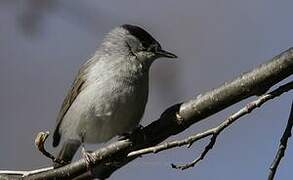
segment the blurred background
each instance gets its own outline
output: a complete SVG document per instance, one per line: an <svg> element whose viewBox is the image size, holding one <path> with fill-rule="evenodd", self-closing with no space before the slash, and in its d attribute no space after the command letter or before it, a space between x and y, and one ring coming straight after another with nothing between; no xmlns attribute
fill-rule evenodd
<svg viewBox="0 0 293 180"><path fill-rule="evenodd" d="M214 88L280 53L293 45L292 0L275 1L271 0L199 0L195 1L159 0L126 0L122 1L106 0L63 1L59 0L0 0L0 145L0 169L27 170L47 166L52 163L39 153L34 146L34 138L39 131L53 130L57 113L65 95L80 65L92 55L106 33L115 26L127 23L140 25L150 32L155 38L159 40L164 48L176 53L180 59L173 61L163 59L156 61L152 67L150 77L150 96L145 115L141 124L146 125L158 118L163 110L175 103L190 99L201 93ZM169 163L181 163L190 161L201 152L207 140L196 143L189 149L184 147L170 150L154 155L147 155L129 164L113 174L111 179L137 179L139 173L139 179L187 179L208 180L235 179L239 180L254 179L266 179L269 166L275 154L280 137L287 121L292 100L292 91L268 103L261 108L246 116L221 134L215 146L204 160L195 167L184 171L172 169ZM217 124L230 114L255 98L255 96L211 117L206 121L198 123L179 135L170 139L183 138L190 134L202 131ZM285 156L276 175L276 179L291 179L293 175L293 140L291 139ZM53 152L58 150L51 147L51 137L47 143L47 149Z"/></svg>

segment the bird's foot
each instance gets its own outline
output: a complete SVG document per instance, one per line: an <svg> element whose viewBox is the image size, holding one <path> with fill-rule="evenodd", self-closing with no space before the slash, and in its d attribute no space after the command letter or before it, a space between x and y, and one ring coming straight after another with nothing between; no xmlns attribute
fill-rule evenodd
<svg viewBox="0 0 293 180"><path fill-rule="evenodd" d="M134 141L141 140L139 139L145 140L146 138L146 137L143 130L143 126L141 125L139 125L139 126L132 130L132 131L124 133L119 136L118 140L124 140L128 139L134 142Z"/></svg>
<svg viewBox="0 0 293 180"><path fill-rule="evenodd" d="M72 162L70 161L63 161L65 160L55 158L53 161L53 166L54 168L58 168L69 164Z"/></svg>
<svg viewBox="0 0 293 180"><path fill-rule="evenodd" d="M91 155L92 151L86 151L84 146L82 146L81 153L86 162L87 169L91 169L92 165L93 166L96 159L96 158L92 153Z"/></svg>

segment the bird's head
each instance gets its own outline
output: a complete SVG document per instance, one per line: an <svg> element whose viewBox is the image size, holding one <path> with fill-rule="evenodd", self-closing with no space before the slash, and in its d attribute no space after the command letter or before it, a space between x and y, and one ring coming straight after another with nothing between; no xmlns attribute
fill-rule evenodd
<svg viewBox="0 0 293 180"><path fill-rule="evenodd" d="M170 58L177 58L177 56L170 52L163 50L159 42L154 39L150 34L140 27L132 25L125 24L111 31L107 36L103 44L109 49L110 53L114 51L118 53L128 54L129 55L134 56L140 61L145 63L150 64L156 59L161 57Z"/></svg>

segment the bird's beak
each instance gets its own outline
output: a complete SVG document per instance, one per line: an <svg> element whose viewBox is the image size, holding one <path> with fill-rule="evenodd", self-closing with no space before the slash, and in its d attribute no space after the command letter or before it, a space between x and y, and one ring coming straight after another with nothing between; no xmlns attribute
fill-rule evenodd
<svg viewBox="0 0 293 180"><path fill-rule="evenodd" d="M156 53L157 55L161 57L172 58L176 58L178 57L174 54L170 52L160 49L161 50L157 50Z"/></svg>

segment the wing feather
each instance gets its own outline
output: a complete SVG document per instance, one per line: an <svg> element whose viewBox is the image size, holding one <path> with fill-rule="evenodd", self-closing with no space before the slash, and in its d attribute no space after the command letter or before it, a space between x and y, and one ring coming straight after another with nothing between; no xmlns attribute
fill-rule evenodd
<svg viewBox="0 0 293 180"><path fill-rule="evenodd" d="M53 136L53 147L55 147L59 144L61 136L59 129L63 119L65 115L71 106L74 101L82 90L86 87L86 81L85 77L88 70L88 68L93 62L94 61L90 60L84 64L80 69L72 85L63 102L60 110L57 117L57 122L55 130Z"/></svg>

